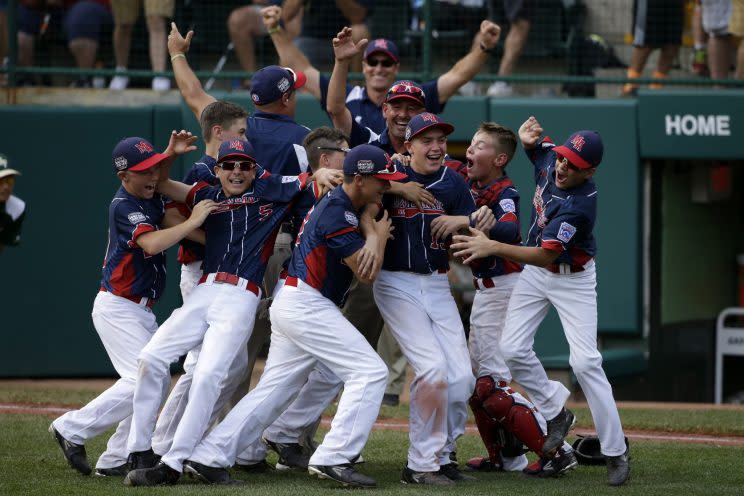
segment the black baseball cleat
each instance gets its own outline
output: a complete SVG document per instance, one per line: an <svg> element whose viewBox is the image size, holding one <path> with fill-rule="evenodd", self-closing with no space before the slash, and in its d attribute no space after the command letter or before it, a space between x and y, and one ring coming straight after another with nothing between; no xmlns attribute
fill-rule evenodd
<svg viewBox="0 0 744 496"><path fill-rule="evenodd" d="M162 462L150 468L143 468L130 471L123 480L124 485L133 487L146 486L169 485L175 485L180 477L181 473Z"/></svg>
<svg viewBox="0 0 744 496"><path fill-rule="evenodd" d="M77 444L73 443L65 438L54 428L53 424L50 424L49 431L54 437L58 443L69 465L83 475L90 475L92 471L88 462L85 447L84 445Z"/></svg>
<svg viewBox="0 0 744 496"><path fill-rule="evenodd" d="M451 486L455 484L454 481L439 472L416 472L405 466L403 469L401 477L401 482L405 484L414 484L440 486Z"/></svg>
<svg viewBox="0 0 744 496"><path fill-rule="evenodd" d="M623 484L628 480L630 472L629 459L629 452L627 448L624 454L616 456L606 456L608 479L608 484L612 486L619 486Z"/></svg>
<svg viewBox="0 0 744 496"><path fill-rule="evenodd" d="M574 427L576 419L574 414L568 409L564 407L557 416L552 419L547 421L547 435L544 442L542 450L544 454L548 457L556 453L558 449L563 443L569 431Z"/></svg>
<svg viewBox="0 0 744 496"><path fill-rule="evenodd" d="M121 477L126 476L129 471L129 467L127 463L114 467L108 468L96 468L95 472L95 476L102 477Z"/></svg>
<svg viewBox="0 0 744 496"><path fill-rule="evenodd" d="M127 462L130 471L141 469L146 469L154 467L159 461L160 457L154 453L152 449L150 449L143 451L133 452L129 454Z"/></svg>
<svg viewBox="0 0 744 496"><path fill-rule="evenodd" d="M276 452L279 456L278 460L275 466L276 470L282 471L294 469L307 469L309 463L310 455L306 454L302 447L299 443L281 443L272 441L264 438L264 441L270 449Z"/></svg>
<svg viewBox="0 0 744 496"><path fill-rule="evenodd" d="M255 463L245 464L236 463L233 467L248 473L264 473L274 469L265 459Z"/></svg>
<svg viewBox="0 0 744 496"><path fill-rule="evenodd" d="M376 481L369 477L356 471L351 463L346 464L324 466L322 465L308 465L308 472L312 475L316 475L321 479L330 479L339 483L345 486L365 488L376 487Z"/></svg>
<svg viewBox="0 0 744 496"><path fill-rule="evenodd" d="M184 473L188 474L189 476L207 484L228 485L237 485L242 484L242 481L236 480L231 478L227 469L219 467L212 467L188 460L183 463Z"/></svg>
<svg viewBox="0 0 744 496"><path fill-rule="evenodd" d="M458 482L472 481L477 480L475 477L465 474L460 471L456 462L452 462L445 465L441 465L440 468L439 473L444 476L453 481Z"/></svg>
<svg viewBox="0 0 744 496"><path fill-rule="evenodd" d="M553 477L557 477L566 473L576 467L578 463L573 451L565 451L561 448L554 457L543 457L523 469L523 473L529 476L542 478Z"/></svg>

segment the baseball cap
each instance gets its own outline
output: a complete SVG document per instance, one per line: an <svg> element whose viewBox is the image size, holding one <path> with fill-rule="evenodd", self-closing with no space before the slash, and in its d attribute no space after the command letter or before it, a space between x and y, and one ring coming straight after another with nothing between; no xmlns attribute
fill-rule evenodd
<svg viewBox="0 0 744 496"><path fill-rule="evenodd" d="M563 145L554 147L553 152L568 159L570 163L582 169L587 169L596 167L600 164L603 154L603 145L601 136L597 131L587 130L583 130L573 133Z"/></svg>
<svg viewBox="0 0 744 496"><path fill-rule="evenodd" d="M381 53L388 56L396 62L399 62L399 52L397 46L390 40L382 38L377 38L379 39L372 40L367 46L364 52L364 58L365 60L371 55L375 53Z"/></svg>
<svg viewBox="0 0 744 496"><path fill-rule="evenodd" d="M387 180L401 180L407 177L407 175L397 170L395 164L391 162L390 157L381 148L367 144L363 144L355 147L347 154L344 161L343 170L345 175L370 175L377 178Z"/></svg>
<svg viewBox="0 0 744 496"><path fill-rule="evenodd" d="M304 73L289 68L272 65L261 69L254 74L251 84L251 97L254 104L259 105L264 105L276 101L285 93L291 89L298 89L304 86L306 82L306 77Z"/></svg>
<svg viewBox="0 0 744 496"><path fill-rule="evenodd" d="M121 140L115 147L112 153L113 165L115 172L126 171L144 171L158 164L170 156L169 155L155 152L152 144L144 138L138 137L130 137Z"/></svg>
<svg viewBox="0 0 744 496"><path fill-rule="evenodd" d="M442 129L447 136L454 131L454 126L442 120L435 114L425 112L413 117L409 122L406 128L405 137L405 141L410 141L419 134L429 129L436 128Z"/></svg>
<svg viewBox="0 0 744 496"><path fill-rule="evenodd" d="M18 170L12 169L8 167L8 159L4 155L0 155L0 178L2 178L13 175L22 175Z"/></svg>
<svg viewBox="0 0 744 496"><path fill-rule="evenodd" d="M385 100L388 103L400 99L409 99L422 106L425 106L425 94L423 88L418 83L407 80L401 80L395 82L390 88L387 93Z"/></svg>
<svg viewBox="0 0 744 496"><path fill-rule="evenodd" d="M244 158L256 162L254 149L248 140L236 139L221 142L219 149L218 156L218 163L230 158Z"/></svg>

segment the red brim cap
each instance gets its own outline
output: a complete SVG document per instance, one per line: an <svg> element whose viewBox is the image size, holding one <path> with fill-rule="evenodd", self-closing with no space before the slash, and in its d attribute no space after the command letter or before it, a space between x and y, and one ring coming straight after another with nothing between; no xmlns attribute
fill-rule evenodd
<svg viewBox="0 0 744 496"><path fill-rule="evenodd" d="M408 177L405 173L398 171L387 173L380 173L372 174L373 177L384 180L397 181L403 180Z"/></svg>
<svg viewBox="0 0 744 496"><path fill-rule="evenodd" d="M245 158L250 160L254 162L258 161L253 157L247 154L235 152L236 153L231 153L220 158L218 162L219 163L231 158Z"/></svg>
<svg viewBox="0 0 744 496"><path fill-rule="evenodd" d="M298 89L303 88L307 81L307 78L304 72L298 71L294 71L295 75L295 78L294 89Z"/></svg>
<svg viewBox="0 0 744 496"><path fill-rule="evenodd" d="M144 161L124 170L135 171L143 171L148 169L158 164L169 157L169 155L160 153L156 153Z"/></svg>
<svg viewBox="0 0 744 496"><path fill-rule="evenodd" d="M440 128L445 132L445 136L451 134L454 130L454 126L445 122L437 122L439 123L434 123L424 126L419 129L408 138L407 141L410 141L417 136L422 133L430 129L435 128Z"/></svg>
<svg viewBox="0 0 744 496"><path fill-rule="evenodd" d="M587 162L572 150L569 148L562 145L553 148L553 151L557 154L562 156L568 159L570 163L582 169L589 169L594 167Z"/></svg>
<svg viewBox="0 0 744 496"><path fill-rule="evenodd" d="M381 49L375 49L371 51L366 55L365 59L372 55L376 53L381 53L387 56L392 59L395 63L399 62L398 58L391 52L387 50Z"/></svg>

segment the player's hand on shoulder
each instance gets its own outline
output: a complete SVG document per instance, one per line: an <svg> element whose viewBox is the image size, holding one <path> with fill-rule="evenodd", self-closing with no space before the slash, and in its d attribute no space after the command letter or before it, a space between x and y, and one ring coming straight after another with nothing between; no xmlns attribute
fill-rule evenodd
<svg viewBox="0 0 744 496"><path fill-rule="evenodd" d="M499 41L501 31L501 27L497 24L489 20L483 20L480 27L480 31L481 41L486 49L489 50L495 48Z"/></svg>
<svg viewBox="0 0 744 496"><path fill-rule="evenodd" d="M457 235L453 236L453 242L450 247L453 251L454 257L463 257L463 264L469 264L478 259L497 254L495 248L497 248L499 243L495 241L490 240L483 232L473 228L469 228L470 235Z"/></svg>
<svg viewBox="0 0 744 496"><path fill-rule="evenodd" d="M179 131L173 130L171 134L168 147L166 153L173 155L181 155L196 150L196 146L194 144L198 138L191 133L183 129Z"/></svg>
<svg viewBox="0 0 744 496"><path fill-rule="evenodd" d="M475 228L485 233L489 232L491 228L495 225L496 221L495 217L492 210L488 206L484 205L470 215L474 218Z"/></svg>
<svg viewBox="0 0 744 496"><path fill-rule="evenodd" d="M368 43L367 38L363 39L358 42L354 42L352 35L352 29L348 27L344 27L333 39L332 42L335 59L341 61L346 61L351 59L363 51Z"/></svg>
<svg viewBox="0 0 744 496"><path fill-rule="evenodd" d="M395 153L390 157L390 161L393 163L399 163L405 166L406 166L410 165L410 161L411 159L410 155L406 155L399 153Z"/></svg>
<svg viewBox="0 0 744 496"><path fill-rule="evenodd" d="M193 30L188 31L185 38L182 35L178 29L175 22L171 22L171 30L167 38L167 45L170 56L172 57L177 54L186 54L189 50L191 41L194 34Z"/></svg>
<svg viewBox="0 0 744 496"><path fill-rule="evenodd" d="M269 30L276 28L278 26L281 19L282 12L282 8L278 6L273 5L264 8L260 11L264 25Z"/></svg>
<svg viewBox="0 0 744 496"><path fill-rule="evenodd" d="M384 210L380 219L375 221L374 227L377 234L380 238L386 240L390 239L394 239L393 233L394 227L392 224L392 220L389 218L387 210Z"/></svg>
<svg viewBox="0 0 744 496"><path fill-rule="evenodd" d="M534 116L531 116L519 127L518 134L524 148L529 149L534 148L542 135L543 129L540 124Z"/></svg>
<svg viewBox="0 0 744 496"><path fill-rule="evenodd" d="M434 205L435 199L432 193L421 184L416 182L408 182L406 183L398 183L402 197L407 200L414 203L421 211L426 207L430 207Z"/></svg>
<svg viewBox="0 0 744 496"><path fill-rule="evenodd" d="M214 200L206 199L202 200L195 205L189 218L190 221L195 224L195 228L201 226L208 216L211 213L219 206Z"/></svg>
<svg viewBox="0 0 744 496"><path fill-rule="evenodd" d="M320 196L324 195L330 190L343 183L343 171L325 168L321 168L313 173L312 178L316 183L320 191Z"/></svg>

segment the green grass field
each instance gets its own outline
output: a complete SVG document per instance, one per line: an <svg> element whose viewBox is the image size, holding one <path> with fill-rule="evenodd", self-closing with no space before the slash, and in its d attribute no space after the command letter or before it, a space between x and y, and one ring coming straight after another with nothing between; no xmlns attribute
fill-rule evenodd
<svg viewBox="0 0 744 496"><path fill-rule="evenodd" d="M364 452L367 462L360 469L378 481L379 487L371 491L380 495L450 493L456 496L498 494L521 496L562 494L595 496L607 494L644 495L744 495L744 448L684 443L631 441L631 480L623 488L611 488L605 484L605 467L580 467L564 477L556 479L532 479L516 473L497 473L477 474L478 480L461 484L446 490L406 486L399 482L400 471L405 461L408 441L406 432L374 431ZM348 491L328 481L321 481L299 472L273 472L262 475L248 475L236 471L232 475L246 482L243 486L223 487L204 486L185 477L177 487L143 488L125 488L120 480L81 476L68 467L58 447L47 431L52 415L0 414L0 495L23 494L35 495L196 494L238 494L286 496L337 494L341 491ZM635 408L620 410L625 428L710 434L740 435L744 433L744 416L741 410L686 411ZM95 390L83 388L75 391L0 385L0 402L13 402L59 404L82 404L96 394ZM483 454L484 450L477 436L467 435L460 440L458 452L461 461ZM87 445L91 465L104 448L107 436L101 436ZM381 417L406 418L406 407L383 407ZM576 408L580 427L591 428L591 419L586 408Z"/></svg>

